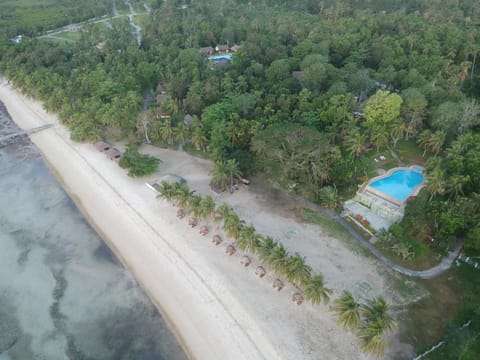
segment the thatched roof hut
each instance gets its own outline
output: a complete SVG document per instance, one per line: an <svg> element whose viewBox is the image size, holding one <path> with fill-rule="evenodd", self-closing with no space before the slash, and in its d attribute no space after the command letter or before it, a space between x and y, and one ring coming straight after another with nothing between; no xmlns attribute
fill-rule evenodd
<svg viewBox="0 0 480 360"><path fill-rule="evenodd" d="M241 259L240 263L246 267L247 267L251 264L251 260L249 256L245 255L243 255Z"/></svg>
<svg viewBox="0 0 480 360"><path fill-rule="evenodd" d="M281 291L283 289L284 285L284 284L281 280L277 278L277 279L274 280L272 287L278 291Z"/></svg>
<svg viewBox="0 0 480 360"><path fill-rule="evenodd" d="M189 126L193 122L193 118L190 114L186 114L183 121L185 126Z"/></svg>
<svg viewBox="0 0 480 360"><path fill-rule="evenodd" d="M266 275L266 271L264 267L262 266L258 266L255 271L255 274L261 278L262 278Z"/></svg>
<svg viewBox="0 0 480 360"><path fill-rule="evenodd" d="M209 230L207 226L203 225L204 226L201 226L199 231L201 235L205 236L206 235L209 233Z"/></svg>
<svg viewBox="0 0 480 360"><path fill-rule="evenodd" d="M217 245L221 244L223 240L222 239L219 235L218 235L217 234L213 236L212 241L213 244Z"/></svg>
<svg viewBox="0 0 480 360"><path fill-rule="evenodd" d="M194 217L192 217L189 219L188 226L189 224L192 228L198 225L198 219Z"/></svg>
<svg viewBox="0 0 480 360"><path fill-rule="evenodd" d="M225 251L228 255L232 256L236 252L236 248L232 245L228 245Z"/></svg>
<svg viewBox="0 0 480 360"><path fill-rule="evenodd" d="M118 149L112 147L112 148L109 149L105 151L106 156L111 160L117 161L117 162L119 161L122 154Z"/></svg>
<svg viewBox="0 0 480 360"><path fill-rule="evenodd" d="M296 303L298 305L302 304L304 300L304 298L302 294L298 292L295 292L292 297L292 301Z"/></svg>
<svg viewBox="0 0 480 360"><path fill-rule="evenodd" d="M107 143L102 141L98 141L95 145L96 149L101 152L104 152L110 149L112 147Z"/></svg>
<svg viewBox="0 0 480 360"><path fill-rule="evenodd" d="M182 219L185 217L186 213L184 209L178 209L177 212L177 218Z"/></svg>

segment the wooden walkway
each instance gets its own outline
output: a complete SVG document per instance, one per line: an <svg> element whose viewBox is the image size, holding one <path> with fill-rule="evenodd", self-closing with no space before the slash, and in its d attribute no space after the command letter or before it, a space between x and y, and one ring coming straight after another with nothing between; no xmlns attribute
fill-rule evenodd
<svg viewBox="0 0 480 360"><path fill-rule="evenodd" d="M47 124L45 125L40 126L33 128L19 131L0 137L0 143L16 137L18 136L27 135L41 131L48 128L53 127L53 124Z"/></svg>

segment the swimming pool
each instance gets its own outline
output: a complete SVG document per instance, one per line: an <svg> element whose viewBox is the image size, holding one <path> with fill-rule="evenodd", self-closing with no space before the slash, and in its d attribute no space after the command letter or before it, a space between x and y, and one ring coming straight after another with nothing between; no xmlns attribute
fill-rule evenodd
<svg viewBox="0 0 480 360"><path fill-rule="evenodd" d="M215 62L226 61L231 61L232 59L232 54L222 54L224 55L220 55L210 56L208 59Z"/></svg>
<svg viewBox="0 0 480 360"><path fill-rule="evenodd" d="M424 180L421 167L414 167L410 168L404 168L393 170L386 176L374 181L369 184L370 187L387 195L401 202L404 202Z"/></svg>

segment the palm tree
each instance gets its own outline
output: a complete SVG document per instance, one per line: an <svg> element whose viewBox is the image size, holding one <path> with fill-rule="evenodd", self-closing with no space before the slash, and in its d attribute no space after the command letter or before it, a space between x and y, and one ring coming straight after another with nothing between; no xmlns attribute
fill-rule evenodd
<svg viewBox="0 0 480 360"><path fill-rule="evenodd" d="M417 140L417 144L422 148L423 148L423 157L425 157L426 153L429 148L429 142L432 135L432 133L429 129L425 129L427 130L422 131L419 136Z"/></svg>
<svg viewBox="0 0 480 360"><path fill-rule="evenodd" d="M335 305L331 307L331 310L337 313L338 317L337 325L343 324L344 331L349 328L353 330L358 328L360 321L360 303L356 301L350 291L344 290L342 294L338 299L334 300Z"/></svg>
<svg viewBox="0 0 480 360"><path fill-rule="evenodd" d="M286 267L289 256L287 251L283 244L277 242L275 246L272 250L268 257L268 261L267 262L279 276L286 274Z"/></svg>
<svg viewBox="0 0 480 360"><path fill-rule="evenodd" d="M376 146L378 152L380 147L385 146L389 143L389 134L387 130L385 128L381 127L377 127L375 130L374 128L371 137L372 141L374 142Z"/></svg>
<svg viewBox="0 0 480 360"><path fill-rule="evenodd" d="M158 190L158 193L157 198L168 201L168 202L172 201L174 194L174 189L172 185L166 181L162 181Z"/></svg>
<svg viewBox="0 0 480 360"><path fill-rule="evenodd" d="M228 236L236 240L239 239L241 230L242 228L242 221L238 215L232 210L231 210L228 216L224 221L223 228L227 235Z"/></svg>
<svg viewBox="0 0 480 360"><path fill-rule="evenodd" d="M438 155L442 149L444 143L446 138L446 132L444 131L440 131L440 130L433 133L429 142L429 148L431 152L435 155Z"/></svg>
<svg viewBox="0 0 480 360"><path fill-rule="evenodd" d="M380 325L376 323L366 323L361 326L358 336L360 339L361 343L360 345L363 351L371 353L379 357L383 356L385 347L385 341L383 335L383 331Z"/></svg>
<svg viewBox="0 0 480 360"><path fill-rule="evenodd" d="M260 237L260 241L257 252L260 259L263 263L268 264L269 264L270 255L276 247L277 243L272 237L268 236Z"/></svg>
<svg viewBox="0 0 480 360"><path fill-rule="evenodd" d="M323 275L321 274L315 274L317 275L310 276L306 282L305 282L303 290L305 298L310 301L313 305L319 304L323 301L325 304L329 301L332 290L326 287L325 287Z"/></svg>
<svg viewBox="0 0 480 360"><path fill-rule="evenodd" d="M438 167L432 171L428 173L427 172L426 181L426 189L429 194L430 192L430 201L434 196L439 195L443 195L445 191L445 185L444 174L442 170Z"/></svg>
<svg viewBox="0 0 480 360"><path fill-rule="evenodd" d="M468 174L467 176L461 175L455 174L457 175L452 175L449 180L446 184L446 192L449 193L451 198L454 198L464 194L463 188L466 183L470 181L470 177Z"/></svg>
<svg viewBox="0 0 480 360"><path fill-rule="evenodd" d="M169 144L173 144L174 130L172 124L172 120L169 118L163 121L158 129L158 133L159 139L165 141Z"/></svg>
<svg viewBox="0 0 480 360"><path fill-rule="evenodd" d="M188 210L190 214L197 218L201 216L202 212L202 208L201 205L202 201L202 197L199 195L190 194L188 201Z"/></svg>
<svg viewBox="0 0 480 360"><path fill-rule="evenodd" d="M367 301L367 304L361 306L360 311L364 318L367 323L375 323L379 326L382 331L391 331L394 325L394 321L389 312L389 306L383 297L379 296L375 298Z"/></svg>
<svg viewBox="0 0 480 360"><path fill-rule="evenodd" d="M345 137L343 143L343 145L345 149L352 157L357 158L360 156L363 150L363 146L366 141L366 137L363 134L362 135L358 129L357 129L350 131Z"/></svg>
<svg viewBox="0 0 480 360"><path fill-rule="evenodd" d="M202 199L201 204L201 213L200 215L201 217L213 219L215 215L215 202L211 195L209 195Z"/></svg>
<svg viewBox="0 0 480 360"><path fill-rule="evenodd" d="M319 200L322 205L330 209L334 209L337 207L338 201L338 194L337 190L335 186L327 186L320 189L318 195Z"/></svg>
<svg viewBox="0 0 480 360"><path fill-rule="evenodd" d="M239 163L234 159L230 159L225 162L225 168L228 175L229 180L230 188L232 188L234 183L234 179L236 178L240 179L242 177L242 173L239 169Z"/></svg>
<svg viewBox="0 0 480 360"><path fill-rule="evenodd" d="M390 127L390 136L393 142L394 147L396 147L397 143L407 132L407 126L405 122L400 118L398 118L394 121L393 121Z"/></svg>
<svg viewBox="0 0 480 360"><path fill-rule="evenodd" d="M227 185L229 181L229 175L227 170L226 163L222 161L216 161L214 169L209 173L212 177L212 181L211 181L214 186L218 186L224 192L227 187Z"/></svg>
<svg viewBox="0 0 480 360"><path fill-rule="evenodd" d="M288 280L298 287L305 285L310 278L312 269L312 267L305 262L305 257L300 256L299 252L294 255L289 257L286 263L285 273Z"/></svg>
<svg viewBox="0 0 480 360"><path fill-rule="evenodd" d="M186 185L183 185L178 182L174 184L175 193L174 191L174 198L176 202L176 205L181 208L186 208L189 204L190 199L192 195L194 192L189 189Z"/></svg>
<svg viewBox="0 0 480 360"><path fill-rule="evenodd" d="M218 224L218 223L225 222L225 221L233 210L232 209L228 204L224 203L223 204L216 208L215 211L214 218L214 222Z"/></svg>
<svg viewBox="0 0 480 360"><path fill-rule="evenodd" d="M257 233L255 232L255 228L251 225L247 226L245 226L241 228L240 235L237 241L237 244L239 248L243 251L251 251L249 252L255 253L258 247L259 242L259 238Z"/></svg>
<svg viewBox="0 0 480 360"><path fill-rule="evenodd" d="M184 123L182 122L180 122L176 127L174 130L174 135L178 142L182 145L184 145L185 144L188 131L188 130Z"/></svg>
<svg viewBox="0 0 480 360"><path fill-rule="evenodd" d="M208 141L203 132L203 130L200 125L199 126L195 126L192 128L191 137L192 144L194 145L196 149L200 151L200 150L204 152L206 148L207 144Z"/></svg>

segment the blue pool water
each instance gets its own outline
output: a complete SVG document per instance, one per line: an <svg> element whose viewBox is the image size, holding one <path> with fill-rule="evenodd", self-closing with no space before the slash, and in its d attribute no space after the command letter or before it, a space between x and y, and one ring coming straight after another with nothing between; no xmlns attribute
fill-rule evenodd
<svg viewBox="0 0 480 360"><path fill-rule="evenodd" d="M390 176L375 181L370 184L371 187L388 195L400 201L405 201L415 188L425 180L421 172L422 168L416 168L414 169L400 169L392 172Z"/></svg>
<svg viewBox="0 0 480 360"><path fill-rule="evenodd" d="M227 61L231 61L232 59L232 55L230 54L226 54L222 55L211 56L207 59L214 61L214 62Z"/></svg>

